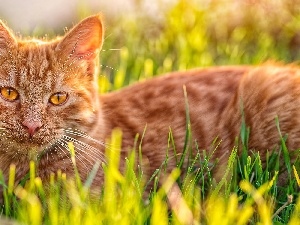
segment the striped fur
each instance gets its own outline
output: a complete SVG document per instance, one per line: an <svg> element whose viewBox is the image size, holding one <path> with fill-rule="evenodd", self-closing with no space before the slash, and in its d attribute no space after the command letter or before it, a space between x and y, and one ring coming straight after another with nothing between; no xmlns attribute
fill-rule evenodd
<svg viewBox="0 0 300 225"><path fill-rule="evenodd" d="M142 134L147 125L146 131L142 143L143 164L144 174L149 177L155 170L161 166L168 154L168 171L176 165L176 159L182 154L186 131L186 115L183 85L186 85L191 123L192 139L192 150L198 145L200 150L212 151L211 144L216 137L223 141L211 159L220 158L217 174L222 173L226 161L235 143L235 139L239 134L241 122L241 102L243 104L246 122L251 128L249 147L261 153L263 159L267 150L278 149L279 135L275 125L275 117L278 116L283 134L290 134L287 143L291 152L296 152L300 144L300 84L300 71L298 67L269 64L257 67L218 67L173 73L136 84L115 92L99 96L97 83L98 69L98 53L103 41L103 27L100 16L92 16L82 21L63 37L47 42L32 40L18 40L4 24L0 22L0 87L11 87L18 91L20 97L14 101L8 101L0 97L0 168L7 177L10 164L15 164L17 169L16 183L28 172L28 160L38 160L38 173L45 181L51 172L55 172L59 169L71 176L73 175L73 169L68 150L67 143L71 141L75 144L77 165L81 176L85 179L96 161L105 162L109 160L104 157L104 142L114 127L122 128L123 134L121 169L124 167L125 157L132 148L137 133ZM49 103L50 95L59 92L68 93L68 99L64 104L57 106ZM100 170L94 181L95 186L101 186L104 172ZM36 131L31 136L24 124L35 125ZM168 137L171 130L176 146L168 146ZM108 147L113 151L113 146Z"/></svg>

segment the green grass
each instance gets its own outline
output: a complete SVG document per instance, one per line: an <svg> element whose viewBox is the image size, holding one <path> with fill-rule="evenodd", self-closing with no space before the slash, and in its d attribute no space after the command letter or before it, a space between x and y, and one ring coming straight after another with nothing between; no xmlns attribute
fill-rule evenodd
<svg viewBox="0 0 300 225"><path fill-rule="evenodd" d="M133 151L126 160L126 168L123 174L119 172L118 167L120 159L120 146L123 133L119 130L114 130L109 145L114 147L115 151L106 150L106 155L109 159L109 163L102 166L105 173L105 179L100 196L89 195L89 187L93 174L84 183L77 175L75 180L67 180L65 175L58 171L56 179L52 176L48 185L43 185L39 177L35 177L35 164L31 161L29 177L24 186L14 187L13 182L15 169L12 165L8 184L4 189L5 203L2 214L6 216L14 218L22 224L147 224L250 224L269 224L273 222L277 224L298 224L300 220L299 213L300 201L292 201L291 197L297 198L297 187L296 180L289 180L290 184L280 192L276 183L277 179L277 172L270 168L271 171L263 170L259 154L247 155L245 164L241 158L237 158L235 150L231 155L227 169L232 173L236 173L244 179L238 184L232 179L222 181L216 185L208 180L205 187L201 185L202 171L207 171L207 165L203 164L197 171L193 170L193 163L185 176L181 177L179 168L174 169L161 187L147 195L144 191L144 183L142 178L136 171L135 158L137 154ZM74 150L70 143L71 156L74 160ZM203 160L197 156L191 160ZM277 161L279 157L273 156ZM98 169L96 164L94 171Z"/></svg>
<svg viewBox="0 0 300 225"><path fill-rule="evenodd" d="M237 149L233 148L226 172L232 179L224 179L216 184L210 170L215 166L210 163L210 156L204 150L193 156L189 154L191 144L197 146L197 142L192 144L187 101L185 152L185 157L189 157L188 169L181 175L182 158L177 159L178 167L173 171L162 185L158 186L158 178L163 171L164 165L157 169L150 182L143 180L143 172L140 168L136 171L135 158L140 160L142 148L140 143L136 143L136 150L126 160L126 169L122 174L118 169L120 158L118 151L105 151L109 161L107 165L95 165L94 169L87 181L80 180L78 175L74 181L67 180L65 175L59 171L51 177L48 185L44 184L35 174L35 165L31 162L29 175L20 186L14 186L14 169L12 165L8 184L4 183L3 177L0 173L0 184L4 189L4 205L1 209L0 215L18 221L22 224L59 224L192 224L300 224L300 199L298 193L300 182L298 175L300 172L299 161L291 165L289 152L285 144L286 137L281 135L279 122L274 120L278 128L278 134L281 138L281 151L276 153L272 151L268 152L266 162L262 162L259 153L252 153L248 147L249 132L253 132L243 122L237 142L241 143L241 156L236 156ZM268 60L276 60L287 62L297 61L299 53L297 38L300 28L299 9L293 5L291 0L281 1L267 1L270 7L262 7L259 1L256 5L238 4L233 1L215 1L209 4L204 1L192 1L179 0L177 4L167 12L164 22L140 16L138 20L126 17L116 18L107 21L107 35L101 56L102 71L99 82L102 92L115 90L127 85L165 72L217 65L240 64L258 64ZM93 173L100 166L105 170L105 180L103 187L99 187L100 196L89 195L89 187L93 178ZM109 144L120 150L122 134L119 130L114 130ZM287 170L288 183L283 187L277 184L278 170ZM167 142L171 148L175 144L171 129ZM154 186L149 194L144 190L149 184ZM218 139L212 144L212 148L218 148ZM72 150L70 154L73 159L75 154ZM121 49L117 51L108 49Z"/></svg>

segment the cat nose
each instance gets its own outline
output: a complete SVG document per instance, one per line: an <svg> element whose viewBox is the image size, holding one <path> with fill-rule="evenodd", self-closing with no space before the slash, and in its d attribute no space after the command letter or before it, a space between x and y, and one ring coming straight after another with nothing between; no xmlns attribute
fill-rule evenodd
<svg viewBox="0 0 300 225"><path fill-rule="evenodd" d="M27 130L27 131L31 137L37 132L42 125L43 124L39 121L23 121L22 125L23 123L23 125Z"/></svg>

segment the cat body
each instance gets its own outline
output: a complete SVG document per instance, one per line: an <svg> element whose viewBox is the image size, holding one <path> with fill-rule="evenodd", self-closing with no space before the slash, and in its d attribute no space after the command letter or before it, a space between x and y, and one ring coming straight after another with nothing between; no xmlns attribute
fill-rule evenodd
<svg viewBox="0 0 300 225"><path fill-rule="evenodd" d="M49 42L23 41L17 40L7 27L0 23L0 168L7 179L10 164L16 164L16 184L20 181L29 170L29 160L37 161L38 175L47 182L50 173L61 170L69 176L73 176L73 166L68 148L68 142L74 142L76 153L76 163L82 179L86 179L94 164L98 161L106 163L110 160L104 157L105 148L104 141L110 137L113 128L121 128L123 135L120 169L124 168L125 158L129 152L133 150L136 134L141 134L137 144L141 143L145 174L145 179L149 178L163 163L168 155L168 172L176 166L176 158L181 156L184 146L187 122L186 120L187 106L190 119L192 147L195 153L197 143L200 154L202 150L212 151L212 142L217 138L222 141L211 159L221 159L217 173L222 172L227 159L235 145L235 140L239 135L243 112L246 124L250 127L249 148L260 152L263 159L267 150L276 150L280 141L280 136L275 124L275 117L278 116L282 134L288 134L287 144L291 152L295 151L300 145L299 135L300 131L300 71L298 67L271 64L255 67L246 66L228 67L218 67L173 73L141 82L111 93L99 95L97 76L98 76L98 55L103 39L103 28L100 16L92 16L82 21L63 37ZM103 182L103 172L100 168L94 182L94 186L101 186ZM174 144L168 145L168 139L170 132L174 139ZM187 98L183 95L185 86ZM109 146L111 151L115 151L113 146ZM145 136L141 137L145 130Z"/></svg>
<svg viewBox="0 0 300 225"><path fill-rule="evenodd" d="M124 151L132 149L136 133L141 135L138 144L141 142L143 159L149 162L150 169L148 175L152 174L154 170L160 167L168 154L168 165L173 169L179 161L184 146L187 129L187 114L183 86L186 88L191 126L192 141L191 145L195 148L194 140L198 143L200 151L204 149L209 150L215 138L222 133L217 133L220 122L220 116L225 109L235 92L242 76L248 69L247 67L222 67L215 69L201 69L168 74L130 86L119 91L100 96L104 120L108 129L107 135L115 127L121 128L123 135L123 142L122 144ZM169 134L170 132L175 142L175 147L170 140L168 147ZM145 129L145 134L143 138L141 136Z"/></svg>
<svg viewBox="0 0 300 225"><path fill-rule="evenodd" d="M187 125L183 84L186 88L189 109L188 113L190 118L192 149L198 149L201 155L204 149L211 157L212 161L220 160L215 169L215 176L218 180L223 176L228 158L235 146L241 149L236 141L240 134L243 114L246 126L250 128L248 148L252 151L259 151L262 161L265 162L267 152L279 151L279 147L281 143L280 136L288 136L286 143L294 162L299 151L300 141L299 137L300 131L300 112L299 108L300 102L300 69L295 66L284 66L272 63L259 66L230 66L191 70L184 72L176 72L142 82L112 93L101 96L103 117L109 134L112 128L119 127L123 130L123 150L132 148L136 132L142 134L146 126L145 135L142 140L142 153L149 163L149 176L162 165L168 151L168 165L173 169L178 162L184 147ZM168 133L171 132L176 146L168 145ZM280 133L276 126L276 117L279 121ZM281 175L281 180L287 178ZM217 140L214 146L214 140ZM173 147L175 147L175 156Z"/></svg>

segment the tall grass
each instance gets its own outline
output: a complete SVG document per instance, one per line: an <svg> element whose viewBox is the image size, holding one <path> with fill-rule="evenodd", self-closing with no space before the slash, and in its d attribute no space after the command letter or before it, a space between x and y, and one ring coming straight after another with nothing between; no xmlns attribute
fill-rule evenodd
<svg viewBox="0 0 300 225"><path fill-rule="evenodd" d="M272 224L272 220L278 224L298 224L300 220L299 213L300 201L293 202L293 196L297 196L295 192L289 193L287 188L285 191L285 203L282 208L278 199L278 193L273 189L276 188L277 172L271 177L261 178L267 172L262 170L261 161L258 154L247 156L246 165L240 162L233 151L231 158L232 164L228 169L238 171L237 167L244 168L242 172L246 178L237 185L231 186L236 192L229 192L222 190L217 186L210 185L210 193L200 185L199 177L190 173L181 178L179 168L174 169L165 181L157 190L147 195L143 191L144 182L140 178L136 172L135 158L137 154L133 151L126 160L126 168L123 174L119 171L120 151L122 135L121 130L114 130L109 145L114 147L114 151L106 149L106 155L109 160L108 164L103 167L105 174L105 180L103 187L99 187L100 196L90 195L88 182L81 181L77 174L75 180L67 180L65 175L59 171L51 176L49 185L43 184L39 177L35 177L35 167L34 162L30 163L29 177L24 186L19 185L14 187L13 182L15 169L12 165L7 187L4 185L5 204L2 210L3 215L13 218L22 224L31 224L35 225L44 224L149 224L254 224ZM71 157L74 157L72 151L72 145L70 145ZM197 170L206 170L205 165ZM295 169L295 175L299 181L298 173ZM248 177L255 173L251 179ZM224 185L223 180L219 184ZM199 160L196 155L195 160Z"/></svg>
<svg viewBox="0 0 300 225"><path fill-rule="evenodd" d="M183 158L178 158L178 167L167 177L162 185L158 185L157 180L163 166L156 171L150 182L143 180L143 170L135 165L142 149L137 142L137 152L132 152L126 160L126 169L122 174L118 169L120 158L119 154L122 132L118 130L113 131L109 145L115 146L116 151L105 150L109 161L108 165L96 165L88 180L82 181L77 174L76 180L67 180L65 175L59 171L52 175L48 183L44 184L39 177L35 176L35 163L30 163L30 172L21 185L15 186L14 181L15 166L11 166L9 179L7 185L0 173L0 184L4 190L4 205L1 209L0 215L22 224L67 224L214 224L300 224L300 199L298 195L300 180L298 175L300 171L299 162L292 164L289 159L289 152L285 145L286 137L280 135L280 123L277 123L278 134L281 138L281 151L277 153L270 151L265 162L261 160L259 153L252 153L248 148L248 139L250 131L245 123L242 123L240 135L237 140L241 145L242 154L237 156L238 149L233 149L226 172L231 177L216 183L211 174L212 168L218 165L211 165L209 156L204 150L193 156L189 156L190 132L187 103L185 156L190 158L187 171L181 171ZM192 1L179 0L177 4L167 12L164 20L160 21L140 16L137 22L131 18L116 18L112 24L107 21L107 35L101 56L102 71L99 82L102 92L114 90L143 79L147 79L159 74L176 70L183 70L195 67L230 64L258 64L268 59L289 62L297 60L299 54L298 37L300 28L299 9L292 0L280 1L256 1L256 5L244 1ZM94 172L100 167L105 171L105 182L99 189L99 196L90 195L89 190ZM277 182L279 170L287 170L287 184L281 188ZM168 142L171 147L174 143L174 138L170 129ZM150 193L145 192L147 186L155 183ZM70 143L70 155L74 161L74 149ZM211 146L218 148L217 140Z"/></svg>

